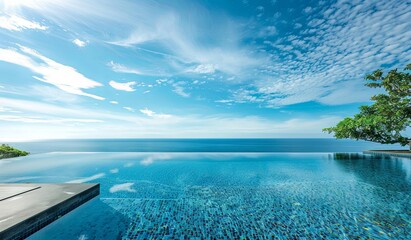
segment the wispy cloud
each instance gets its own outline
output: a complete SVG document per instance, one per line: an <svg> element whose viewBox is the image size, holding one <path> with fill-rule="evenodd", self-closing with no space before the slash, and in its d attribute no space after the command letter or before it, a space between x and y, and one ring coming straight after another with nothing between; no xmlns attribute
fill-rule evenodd
<svg viewBox="0 0 411 240"><path fill-rule="evenodd" d="M45 30L49 27L45 26L44 26L39 23L22 18L18 16L12 15L13 16L4 15L0 17L0 28L6 29L12 31L22 31L26 29L39 30Z"/></svg>
<svg viewBox="0 0 411 240"><path fill-rule="evenodd" d="M14 64L24 67L39 75L40 76L32 76L38 80L46 83L51 84L68 93L90 97L99 100L104 100L103 97L84 92L83 89L89 89L102 86L102 84L86 77L73 68L54 61L29 48L23 46L19 46L19 50L13 49L4 49L0 48L0 61L8 62Z"/></svg>
<svg viewBox="0 0 411 240"><path fill-rule="evenodd" d="M190 68L186 71L189 72L202 74L206 74L213 73L216 71L216 66L212 64L201 64L193 68Z"/></svg>
<svg viewBox="0 0 411 240"><path fill-rule="evenodd" d="M148 66L144 67L141 66L137 67L132 67L112 61L108 62L107 65L113 71L119 73L133 74L137 75L150 76L170 76L170 75L182 73L183 67L173 61L164 60L164 59L151 56L148 61L146 58L144 61L147 61ZM145 54L148 50L144 50ZM153 51L148 51L150 54Z"/></svg>
<svg viewBox="0 0 411 240"><path fill-rule="evenodd" d="M190 97L190 93L187 92L185 86L187 83L183 81L179 81L177 82L172 82L171 84L173 88L173 90L172 91L181 96L185 98L186 98Z"/></svg>
<svg viewBox="0 0 411 240"><path fill-rule="evenodd" d="M77 0L63 1L50 0L10 1L5 5L0 2L0 20L2 37L0 43L0 68L5 70L0 86L0 137L15 136L23 139L29 130L32 138L61 137L259 137L322 137L321 129L340 120L335 115L351 113L354 105L334 107L328 106L366 101L374 92L362 87L362 76L378 68L402 67L411 60L411 26L410 19L411 5L405 0L387 0L351 1L341 0L312 2L284 9L277 3L249 1L241 12L234 2L218 6L197 1L108 0L92 1ZM309 104L293 107L285 106L314 101L315 111L301 110ZM291 114L282 114L277 108L294 109ZM91 101L83 96L101 100L107 97L107 102ZM331 110L330 116L320 114ZM89 42L94 44L82 49ZM276 108L269 111L262 107ZM248 104L243 107L234 104Z"/></svg>
<svg viewBox="0 0 411 240"><path fill-rule="evenodd" d="M172 117L171 115L167 114L159 114L153 111L148 109L149 108L143 108L145 109L140 109L140 112L149 117L155 118L166 119Z"/></svg>
<svg viewBox="0 0 411 240"><path fill-rule="evenodd" d="M146 122L145 118L132 117L128 115L119 114L115 114L101 110L101 111L91 108L86 108L76 105L66 105L46 103L38 101L23 100L19 99L0 97L0 106L4 108L10 109L33 115L37 115L53 117L68 118L77 118L92 119L116 121L122 121L141 124L141 122ZM134 111L134 109L127 107L129 109Z"/></svg>
<svg viewBox="0 0 411 240"><path fill-rule="evenodd" d="M133 80L132 82L128 82L122 83L114 81L110 81L109 84L112 87L117 90L131 92L135 91L136 90L132 87L137 84Z"/></svg>
<svg viewBox="0 0 411 240"><path fill-rule="evenodd" d="M261 37L269 37L273 36L277 34L277 28L274 26L265 26L267 27L263 27L258 34Z"/></svg>
<svg viewBox="0 0 411 240"><path fill-rule="evenodd" d="M21 111L17 111L10 108L0 106L0 113L21 113Z"/></svg>
<svg viewBox="0 0 411 240"><path fill-rule="evenodd" d="M131 112L135 112L135 110L133 108L129 107L122 107L125 109Z"/></svg>
<svg viewBox="0 0 411 240"><path fill-rule="evenodd" d="M86 27L93 30L95 40L124 47L135 53L132 59L139 60L150 66L136 65L132 67L109 61L108 66L115 72L142 75L161 75L171 77L184 73L214 74L219 73L237 77L235 83L232 87L239 96L231 96L231 100L241 102L248 98L253 99L263 106L280 106L312 101L324 102L323 98L337 90L328 86L345 81L355 81L366 73L382 66L399 66L411 60L411 51L407 43L411 40L409 19L410 5L406 0L390 1L372 0L365 2L339 0L328 4L321 1L312 5L293 9L299 13L298 21L277 21L281 14L276 12L268 16L269 4L253 5L253 11L259 14L259 23L248 24L254 20L235 16L230 16L227 12L215 11L192 1L186 2L183 8L181 2L167 2L139 1L138 3L120 0L116 1L102 0L96 7L93 2L76 0L68 1L59 1L45 0L46 4L37 4L32 1L19 1L18 5L33 10L48 22L79 32ZM173 88L177 93L188 98L189 94L181 84ZM285 25L280 28L280 23ZM196 16L192 17L194 11Z"/></svg>
<svg viewBox="0 0 411 240"><path fill-rule="evenodd" d="M140 75L142 75L144 74L140 71L136 69L132 68L130 68L121 64L110 61L107 65L115 72L124 73L128 73Z"/></svg>
<svg viewBox="0 0 411 240"><path fill-rule="evenodd" d="M79 39L75 39L71 42L73 42L73 44L77 45L79 47L85 47L88 43L85 41L83 41Z"/></svg>
<svg viewBox="0 0 411 240"><path fill-rule="evenodd" d="M21 5L37 12L49 21L73 30L80 30L84 23L88 23L88 28L93 28L95 32L99 32L106 36L107 28L111 29L115 40L111 39L105 41L115 44L145 51L144 55L151 53L157 57L147 61L150 65L143 68L139 67L131 67L111 61L107 64L114 72L154 76L169 76L187 73L209 74L217 72L229 73L233 75L238 75L238 79L244 79L243 74L247 75L256 67L266 62L266 57L259 54L253 48L243 44L244 26L245 22L234 20L225 14L212 12L196 4L192 4L187 8L178 8L178 4L154 4L150 1L142 1L136 4L120 0L117 4L113 4L108 1L102 1L97 7L87 2L74 0L75 1L56 4L49 0L45 6L26 3ZM190 94L179 84L175 89L175 93L188 98ZM190 15L194 11L199 11L198 17L194 18L190 22L180 21ZM204 45L201 39L210 39L209 44ZM151 43L155 43L156 47L152 47ZM129 36L124 37L125 33Z"/></svg>
<svg viewBox="0 0 411 240"><path fill-rule="evenodd" d="M207 114L197 115L174 115L170 118L140 117L135 114L131 114L119 112L107 112L89 108L66 107L37 102L0 98L0 102L2 107L23 112L30 112L30 114L20 115L24 117L37 116L41 114L43 118L76 119L94 119L104 121L99 123L81 123L90 125L90 127L80 128L75 125L62 125L62 123L25 123L13 125L8 125L6 121L0 124L1 140L8 139L21 140L28 139L43 139L60 137L65 138L83 138L89 136L100 138L131 137L216 137L314 137L325 136L321 130L324 126L331 126L342 118L333 116L319 116L314 119L306 118L294 118L282 121L263 117L249 115L241 116ZM153 110L145 112L151 115L156 114ZM24 133L30 131L30 136ZM111 129L111 131L104 131L104 129ZM10 115L8 112L3 115Z"/></svg>
<svg viewBox="0 0 411 240"><path fill-rule="evenodd" d="M32 96L39 97L44 101L49 102L53 102L68 103L77 104L81 102L81 98L80 96L68 93L58 88L56 88L52 86L38 85L37 84L31 86L27 88L19 89L19 93L22 94L27 93L25 92L30 91L31 95Z"/></svg>
<svg viewBox="0 0 411 240"><path fill-rule="evenodd" d="M197 71L206 71L208 72L217 70L233 74L237 74L265 62L265 58L261 57L246 46L241 45L241 23L237 23L223 15L214 14L213 16L205 19L201 16L209 16L211 13L192 4L190 11L186 8L182 8L177 11L173 11L164 7L164 11L151 10L149 15L142 14L140 17L143 19L134 29L132 33L126 38L111 43L127 47L140 46L154 42L160 45L165 52L173 55L179 61L185 63L197 64L200 66ZM204 13L198 14L198 18L191 18L190 22L179 21L195 10ZM209 39L214 44L205 45L198 42L197 39ZM213 65L213 70L209 67Z"/></svg>
<svg viewBox="0 0 411 240"><path fill-rule="evenodd" d="M29 123L99 123L103 122L102 120L90 119L82 119L62 118L46 118L42 116L34 117L21 116L9 115L0 115L0 121L18 122Z"/></svg>
<svg viewBox="0 0 411 240"><path fill-rule="evenodd" d="M343 104L366 101L373 91L362 89L362 79L364 75L384 66L402 67L411 60L411 49L407 43L411 41L411 24L409 20L411 7L406 1L381 1L373 0L361 3L342 1L337 1L330 6L306 7L303 11L307 19L308 28L301 28L301 24L297 25L300 33L288 34L275 41L265 41L267 52L271 54L270 64L263 66L259 71L259 77L255 80L234 91L230 99L239 103L253 102L268 107L275 107L306 102L315 101L327 104ZM341 96L351 92L356 92L355 96L345 97Z"/></svg>

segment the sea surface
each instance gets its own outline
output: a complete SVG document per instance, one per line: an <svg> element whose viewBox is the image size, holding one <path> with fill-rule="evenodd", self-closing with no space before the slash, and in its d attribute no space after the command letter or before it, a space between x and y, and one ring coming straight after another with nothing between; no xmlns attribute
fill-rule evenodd
<svg viewBox="0 0 411 240"><path fill-rule="evenodd" d="M300 139L290 138L277 138L275 139L79 139L20 142L11 143L12 146L34 153L57 152L359 152L372 149L405 149L399 145L386 145L363 141L345 140L340 140L329 138L318 138L310 139L304 138Z"/></svg>

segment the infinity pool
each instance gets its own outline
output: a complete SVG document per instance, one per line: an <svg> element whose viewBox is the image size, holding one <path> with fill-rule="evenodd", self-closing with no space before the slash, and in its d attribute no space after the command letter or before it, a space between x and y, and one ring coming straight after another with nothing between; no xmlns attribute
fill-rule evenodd
<svg viewBox="0 0 411 240"><path fill-rule="evenodd" d="M0 160L0 182L101 182L101 196L70 213L33 235L30 239L164 239L211 238L223 239L260 238L273 239L305 238L350 239L356 238L411 239L411 159L393 158L380 158L359 154L297 153L97 153L47 153L9 160Z"/></svg>

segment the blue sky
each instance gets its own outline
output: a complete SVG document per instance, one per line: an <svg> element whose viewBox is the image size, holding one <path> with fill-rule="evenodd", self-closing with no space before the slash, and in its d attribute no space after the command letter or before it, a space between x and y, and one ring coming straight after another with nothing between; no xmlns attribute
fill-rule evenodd
<svg viewBox="0 0 411 240"><path fill-rule="evenodd" d="M60 138L177 137L328 137L320 129L333 125L346 116L350 116L375 93L363 86L363 77L377 68L402 68L411 61L411 3L406 0L374 0L298 1L294 0L248 1L237 0L217 1L150 1L16 0L0 0L0 141Z"/></svg>

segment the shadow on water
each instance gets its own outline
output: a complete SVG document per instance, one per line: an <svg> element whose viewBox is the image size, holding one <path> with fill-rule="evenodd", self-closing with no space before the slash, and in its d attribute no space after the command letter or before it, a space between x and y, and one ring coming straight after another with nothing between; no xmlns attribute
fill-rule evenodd
<svg viewBox="0 0 411 240"><path fill-rule="evenodd" d="M130 219L117 211L99 199L94 199L85 204L44 228L29 238L31 240L65 239L109 239L118 240L122 238L126 233L130 223Z"/></svg>
<svg viewBox="0 0 411 240"><path fill-rule="evenodd" d="M332 157L339 167L346 172L352 173L362 181L392 191L411 192L411 159L404 159L386 156L378 156L355 153L334 153Z"/></svg>

